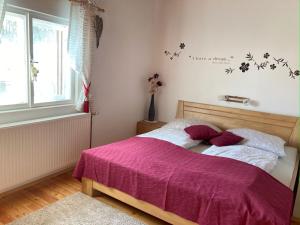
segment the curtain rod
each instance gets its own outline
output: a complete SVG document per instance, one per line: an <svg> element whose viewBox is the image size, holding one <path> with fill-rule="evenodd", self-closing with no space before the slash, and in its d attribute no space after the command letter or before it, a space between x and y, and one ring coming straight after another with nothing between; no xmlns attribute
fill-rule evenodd
<svg viewBox="0 0 300 225"><path fill-rule="evenodd" d="M69 0L70 2L74 2L79 3L85 5L83 4L87 5L85 4L89 5L94 8L98 11L104 12L106 11L102 8L101 8L87 0Z"/></svg>

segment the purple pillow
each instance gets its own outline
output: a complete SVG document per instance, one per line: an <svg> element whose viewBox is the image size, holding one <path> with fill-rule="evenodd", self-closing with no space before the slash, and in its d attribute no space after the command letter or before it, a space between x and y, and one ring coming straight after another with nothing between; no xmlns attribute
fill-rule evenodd
<svg viewBox="0 0 300 225"><path fill-rule="evenodd" d="M233 145L237 144L243 140L244 138L241 137L230 132L226 131L224 131L220 136L213 138L210 141L211 144L219 147Z"/></svg>
<svg viewBox="0 0 300 225"><path fill-rule="evenodd" d="M220 133L208 126L204 125L194 125L189 127L188 127L184 129L186 133L188 133L189 134L191 139L194 140L209 140L212 138L216 137L220 135Z"/></svg>

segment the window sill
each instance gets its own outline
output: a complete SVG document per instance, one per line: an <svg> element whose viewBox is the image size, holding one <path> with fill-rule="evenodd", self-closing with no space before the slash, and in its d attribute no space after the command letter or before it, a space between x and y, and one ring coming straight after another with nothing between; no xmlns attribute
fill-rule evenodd
<svg viewBox="0 0 300 225"><path fill-rule="evenodd" d="M6 124L2 124L0 125L0 129L5 128L9 128L21 126L27 125L41 123L56 120L66 119L71 118L77 118L81 117L90 116L90 113L79 113L79 112L77 113L60 116L50 117L39 119L30 120L18 122L15 122Z"/></svg>
<svg viewBox="0 0 300 225"><path fill-rule="evenodd" d="M8 124L25 122L28 121L32 121L37 120L54 117L65 116L73 114L79 114L76 110L74 104L69 104L71 105L66 105L47 107L36 108L26 109L8 111L4 111L0 112L0 127L3 126L7 126Z"/></svg>

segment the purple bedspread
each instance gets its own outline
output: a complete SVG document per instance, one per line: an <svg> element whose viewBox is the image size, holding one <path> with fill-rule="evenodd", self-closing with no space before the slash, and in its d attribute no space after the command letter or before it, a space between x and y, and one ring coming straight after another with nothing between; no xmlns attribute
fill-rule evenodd
<svg viewBox="0 0 300 225"><path fill-rule="evenodd" d="M89 178L107 186L120 190L138 199L143 200L167 211L172 212L182 217L203 225L289 225L291 216L293 192L261 169L245 163L226 158L197 154L165 141L149 138L134 137L123 141L84 151L81 156L73 175L78 179L84 177Z"/></svg>

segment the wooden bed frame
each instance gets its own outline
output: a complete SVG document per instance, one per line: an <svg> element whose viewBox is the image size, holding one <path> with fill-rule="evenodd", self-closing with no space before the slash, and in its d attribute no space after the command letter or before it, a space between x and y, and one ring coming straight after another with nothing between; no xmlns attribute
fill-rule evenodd
<svg viewBox="0 0 300 225"><path fill-rule="evenodd" d="M299 151L300 143L300 118L295 117L266 113L252 111L204 104L182 101L178 102L177 114L176 118L198 118L202 120L210 122L223 129L223 130L228 129L243 127L255 129L267 133L279 136L285 140L289 146L297 147ZM123 202L171 224L186 225L195 225L197 224L172 213L163 210L155 206L144 201L139 200L127 194L116 189L107 187L92 180L84 178L82 180L82 192L90 196L94 196L98 190L99 191ZM292 190L295 186L298 171L299 161L299 154L297 155L297 162L293 173L293 177L290 187Z"/></svg>

